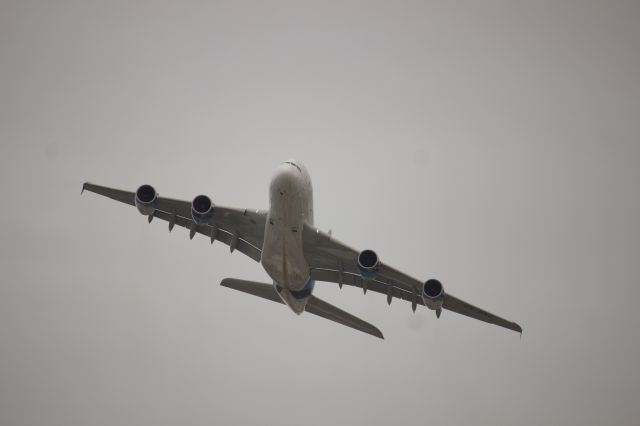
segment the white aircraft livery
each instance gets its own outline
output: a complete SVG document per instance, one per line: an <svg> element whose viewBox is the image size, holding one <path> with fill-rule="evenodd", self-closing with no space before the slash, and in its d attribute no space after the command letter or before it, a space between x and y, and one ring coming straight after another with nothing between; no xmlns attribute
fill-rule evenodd
<svg viewBox="0 0 640 426"><path fill-rule="evenodd" d="M207 195L198 195L191 202L161 197L151 185L143 185L133 192L85 183L82 190L96 193L136 207L141 214L147 216L149 223L155 218L167 221L170 232L176 225L189 229L191 239L197 234L203 234L213 242L217 240L229 246L231 252L239 251L262 265L274 284L268 284L229 278L223 279L220 285L279 303L284 303L297 314L309 312L383 339L382 333L374 326L313 296L315 281L338 283L339 287L347 285L386 295L388 304L395 298L410 302L414 313L418 304L434 311L438 319L444 309L522 333L522 328L514 322L508 321L463 301L444 291L443 285L436 279L420 281L382 262L375 251L368 249L357 251L313 226L313 204L311 179L304 165L294 160L288 160L279 165L272 178L269 191L270 202L269 211L233 208L215 205Z"/></svg>

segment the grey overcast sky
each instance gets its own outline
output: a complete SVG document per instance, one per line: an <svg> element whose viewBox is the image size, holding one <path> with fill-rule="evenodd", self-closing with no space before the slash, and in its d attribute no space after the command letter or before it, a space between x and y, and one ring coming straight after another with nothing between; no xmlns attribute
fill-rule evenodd
<svg viewBox="0 0 640 426"><path fill-rule="evenodd" d="M305 2L35 1L0 1L0 426L46 425L418 425L638 425L640 414L640 280L640 4L636 1ZM318 282L316 295L377 325L387 336L383 341L307 314L297 317L284 307L218 286L224 276L267 281L260 264L180 229L168 234L165 222L148 224L133 208L79 190L84 180L130 190L149 182L163 195L186 199L205 192L221 205L267 209L267 186L274 167L291 156L305 162L314 181L316 224L357 248L375 248L384 261L423 279L438 277L452 294L523 324L524 336L444 311L442 318L397 301L389 309L383 296Z"/></svg>

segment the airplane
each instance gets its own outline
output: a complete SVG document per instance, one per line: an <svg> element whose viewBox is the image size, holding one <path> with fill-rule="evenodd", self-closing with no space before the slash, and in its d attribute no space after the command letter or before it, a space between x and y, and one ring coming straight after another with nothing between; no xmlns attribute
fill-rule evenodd
<svg viewBox="0 0 640 426"><path fill-rule="evenodd" d="M383 339L383 334L375 326L312 295L316 281L335 283L341 288L346 285L386 295L388 305L395 298L410 302L414 313L419 304L433 311L439 319L443 309L522 333L522 329L519 325L476 307L444 291L442 283L438 279L418 280L382 262L374 250L368 249L359 251L335 239L331 234L314 227L313 194L310 176L303 163L292 159L281 163L276 169L270 182L269 192L270 202L269 211L216 206L207 195L197 195L191 202L161 197L151 185L144 184L132 192L87 183L83 184L82 193L86 190L133 206L151 222L155 218L167 221L170 232L176 225L189 229L190 240L198 233L208 237L212 243L217 240L229 246L231 253L237 250L262 265L273 284L269 284L231 278L222 279L220 285L285 305L298 315L308 312Z"/></svg>

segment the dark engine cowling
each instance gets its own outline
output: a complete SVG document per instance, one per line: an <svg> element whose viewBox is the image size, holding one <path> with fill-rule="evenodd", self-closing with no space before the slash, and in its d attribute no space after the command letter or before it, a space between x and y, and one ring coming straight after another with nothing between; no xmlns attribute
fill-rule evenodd
<svg viewBox="0 0 640 426"><path fill-rule="evenodd" d="M199 224L206 224L210 223L213 216L214 205L209 197L205 195L197 195L193 200L191 204L191 209L192 217L195 222Z"/></svg>
<svg viewBox="0 0 640 426"><path fill-rule="evenodd" d="M135 205L139 212L144 215L151 215L155 212L157 199L157 193L153 187L145 184L141 186L136 190L135 197Z"/></svg>
<svg viewBox="0 0 640 426"><path fill-rule="evenodd" d="M357 259L357 263L358 269L362 277L366 279L372 279L376 277L378 273L380 264L379 259L376 253L372 250L367 249L360 252Z"/></svg>
<svg viewBox="0 0 640 426"><path fill-rule="evenodd" d="M439 280L435 279L430 279L425 282L423 286L422 295L423 300L425 305L430 309L438 311L441 310L444 299L445 294L444 289L442 284Z"/></svg>

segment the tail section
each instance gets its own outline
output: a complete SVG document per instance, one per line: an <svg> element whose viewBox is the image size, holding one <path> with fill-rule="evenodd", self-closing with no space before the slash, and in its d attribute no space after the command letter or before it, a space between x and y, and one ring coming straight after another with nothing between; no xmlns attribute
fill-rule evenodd
<svg viewBox="0 0 640 426"><path fill-rule="evenodd" d="M383 339L384 337L378 328L314 296L311 296L306 306L306 312L319 316ZM244 280L227 278L222 280L221 285L230 288L279 303L283 302L272 285Z"/></svg>

